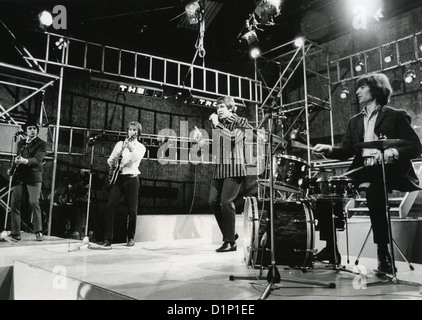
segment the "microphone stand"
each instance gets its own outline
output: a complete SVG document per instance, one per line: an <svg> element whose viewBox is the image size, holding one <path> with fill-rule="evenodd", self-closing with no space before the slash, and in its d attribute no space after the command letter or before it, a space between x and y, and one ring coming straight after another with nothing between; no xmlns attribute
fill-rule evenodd
<svg viewBox="0 0 422 320"><path fill-rule="evenodd" d="M91 157L90 162L89 177L87 205L86 213L85 234L81 244L79 244L72 248L67 251L70 252L78 250L83 246L86 245L91 248L102 248L98 244L90 242L88 231L89 220L90 210L91 197L92 181L93 157L94 159L94 147L97 142L97 136L90 138L88 143L91 147Z"/></svg>
<svg viewBox="0 0 422 320"><path fill-rule="evenodd" d="M272 290L273 285L282 281L288 282L308 284L325 287L331 288L335 288L335 283L326 283L314 281L307 281L291 279L281 278L279 272L275 263L275 255L274 232L274 210L273 195L274 191L273 180L273 167L272 146L273 138L272 134L273 118L273 114L272 109L269 109L270 115L268 122L269 130L269 151L270 171L269 176L270 198L270 234L271 256L271 264L268 269L267 278L268 285L258 300L264 300L268 298L273 289Z"/></svg>

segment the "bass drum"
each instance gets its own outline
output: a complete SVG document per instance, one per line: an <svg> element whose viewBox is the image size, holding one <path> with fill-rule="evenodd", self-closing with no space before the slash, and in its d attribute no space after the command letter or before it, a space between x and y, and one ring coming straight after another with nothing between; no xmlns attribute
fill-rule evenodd
<svg viewBox="0 0 422 320"><path fill-rule="evenodd" d="M315 246L315 223L311 203L306 200L289 201L281 200L276 200L273 207L274 229L274 257L276 265L286 265L292 267L308 268L312 266L313 255ZM245 199L244 212L244 259L246 264L255 268L262 266L267 266L271 264L271 234L270 211L269 201L258 200L254 197L248 197Z"/></svg>

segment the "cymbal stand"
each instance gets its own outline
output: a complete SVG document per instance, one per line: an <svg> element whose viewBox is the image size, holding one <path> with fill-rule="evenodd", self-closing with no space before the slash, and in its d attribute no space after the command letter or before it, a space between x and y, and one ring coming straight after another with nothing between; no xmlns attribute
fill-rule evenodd
<svg viewBox="0 0 422 320"><path fill-rule="evenodd" d="M101 248L101 246L91 242L90 241L88 233L89 218L90 212L91 195L92 183L92 175L93 163L94 153L95 139L94 142L89 142L88 146L89 145L91 145L91 154L90 165L89 176L88 193L86 215L85 230L85 234L82 243L77 245L74 247L69 249L68 252L79 250L82 246L87 245L88 247L95 248Z"/></svg>
<svg viewBox="0 0 422 320"><path fill-rule="evenodd" d="M268 269L267 278L268 285L258 300L263 300L267 299L273 289L272 290L273 285L282 281L288 282L308 284L325 287L331 288L335 288L335 283L327 283L312 281L307 281L291 279L281 278L275 262L275 255L274 232L274 204L273 197L274 193L273 176L274 175L273 168L272 146L272 142L273 138L271 132L272 134L273 117L272 110L268 110L271 113L268 121L269 131L270 132L269 139L270 168L269 169L270 202L269 209L270 207L270 230L271 260L271 264Z"/></svg>
<svg viewBox="0 0 422 320"><path fill-rule="evenodd" d="M365 238L364 242L358 255L355 261L355 265L358 265L360 256L363 251L364 248L370 235L372 230L372 226L371 226ZM414 270L414 268L412 264L408 261L403 253L399 247L394 239L393 240L394 244L396 247L396 248L402 257L406 262L411 270Z"/></svg>

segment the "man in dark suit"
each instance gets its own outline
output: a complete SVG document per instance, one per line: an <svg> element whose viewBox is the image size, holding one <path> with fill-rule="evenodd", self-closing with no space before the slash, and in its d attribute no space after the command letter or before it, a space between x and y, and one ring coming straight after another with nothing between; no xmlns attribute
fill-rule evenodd
<svg viewBox="0 0 422 320"><path fill-rule="evenodd" d="M381 162L382 152L376 148L372 149L357 147L358 143L383 139L400 139L398 143L384 150L384 159L386 175L386 188L388 192L395 190L406 192L421 190L417 176L414 171L411 159L420 158L422 151L422 146L419 138L411 125L411 118L405 110L397 109L387 106L392 93L392 89L388 79L384 74L370 74L357 79L357 95L359 102L363 108L362 111L349 119L342 143L339 147L317 143L313 150L314 153L322 153L328 157L343 160L354 157L348 172L361 167L350 175L356 182L360 189L366 190L366 199L372 226L374 243L377 243L378 269L379 273L392 273L391 257L387 246L390 242L385 203L385 196ZM327 254L322 251L317 259L325 259Z"/></svg>
<svg viewBox="0 0 422 320"><path fill-rule="evenodd" d="M21 206L25 190L28 194L29 204L33 221L33 229L36 237L36 241L43 241L42 228L42 214L39 201L41 193L43 174L43 162L47 149L47 143L38 137L39 131L39 125L34 121L27 121L23 127L26 137L18 142L17 149L17 155L15 159L15 163L16 167L14 179L16 183L12 190L11 197L11 237L17 240L21 239L20 230L21 232Z"/></svg>

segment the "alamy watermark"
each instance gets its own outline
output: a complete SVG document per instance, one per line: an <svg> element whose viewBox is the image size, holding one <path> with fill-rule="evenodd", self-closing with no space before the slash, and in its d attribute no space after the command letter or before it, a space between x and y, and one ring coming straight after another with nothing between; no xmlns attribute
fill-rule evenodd
<svg viewBox="0 0 422 320"><path fill-rule="evenodd" d="M222 129L212 129L211 138L206 130L195 128L189 132L187 121L180 121L180 131L178 135L175 130L167 128L159 131L157 139L162 143L158 149L157 157L160 164L190 163L196 165L202 163L224 164L245 165L247 174L250 175L258 175L264 172L265 134L265 130L245 129L235 129L233 133Z"/></svg>

